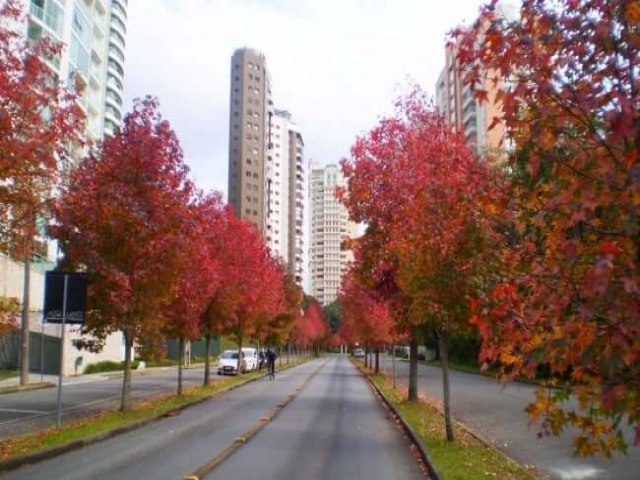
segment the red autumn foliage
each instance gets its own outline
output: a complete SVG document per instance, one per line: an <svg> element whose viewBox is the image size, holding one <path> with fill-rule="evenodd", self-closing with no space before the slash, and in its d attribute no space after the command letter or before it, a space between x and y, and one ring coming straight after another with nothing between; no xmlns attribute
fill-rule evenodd
<svg viewBox="0 0 640 480"><path fill-rule="evenodd" d="M182 152L177 138L167 121L161 118L155 100L148 98L135 102L133 111L125 116L122 129L113 136L106 138L100 149L92 153L72 172L55 209L58 225L52 229L54 237L60 240L65 252L67 265L86 268L90 283L88 294L90 312L85 329L99 340L118 329L124 333L126 348L122 409L130 408L130 372L131 350L135 342L156 335L163 325L164 309L171 298L175 284L174 280L184 262L185 233L188 229L188 205L193 194L193 185L187 178L187 168L182 159Z"/></svg>
<svg viewBox="0 0 640 480"><path fill-rule="evenodd" d="M437 335L442 359L445 396L445 413L448 439L453 440L452 420L448 414L449 404L447 355L447 337L452 333L468 329L469 312L467 298L476 297L493 265L492 258L501 236L495 233L494 227L506 205L501 189L500 176L492 173L487 164L476 159L466 145L463 136L453 130L428 104L419 90L399 100L397 116L384 119L368 134L358 139L351 152L352 158L341 163L348 180L348 191L343 198L355 220L368 222L368 230L356 243L355 270L360 284L375 291L389 302L397 331L414 331L417 326L426 327ZM417 394L415 365L410 378L410 398Z"/></svg>
<svg viewBox="0 0 640 480"><path fill-rule="evenodd" d="M638 74L640 59L640 10L635 0L535 0L522 3L521 20L511 23L495 15L495 1L483 9L477 24L468 32L455 32L454 36L472 88L487 77L498 85L502 114L500 120L516 148L511 152L509 168L513 177L514 242L504 253L502 283L476 307L474 320L483 336L482 355L485 360L501 362L507 379L517 375L534 376L541 367L549 371L554 390L540 391L527 409L532 420L541 422L542 434L559 434L569 426L576 428L575 447L578 454L611 453L625 448L624 425L627 421L636 428L636 445L640 434L640 192L639 136L640 102ZM564 401L571 395L577 404Z"/></svg>
<svg viewBox="0 0 640 480"><path fill-rule="evenodd" d="M324 314L321 306L317 300L312 299L309 303L303 315L298 316L294 324L290 339L299 346L308 347L324 343L328 340L331 334L330 327L324 318Z"/></svg>
<svg viewBox="0 0 640 480"><path fill-rule="evenodd" d="M394 338L393 327L393 320L387 304L379 298L376 298L375 294L358 283L352 272L348 272L342 279L340 291L338 297L342 310L342 323L339 332L341 337L352 345L356 343L379 347L392 342Z"/></svg>
<svg viewBox="0 0 640 480"><path fill-rule="evenodd" d="M33 241L37 233L36 220L47 212L47 203L59 179L58 161L69 153L67 148L81 145L81 133L84 129L84 115L76 102L76 93L65 89L45 61L59 56L63 45L44 40L33 47L27 45L24 37L25 25L21 1L9 0L0 7L0 250L16 258L22 258L33 253L34 247Z"/></svg>

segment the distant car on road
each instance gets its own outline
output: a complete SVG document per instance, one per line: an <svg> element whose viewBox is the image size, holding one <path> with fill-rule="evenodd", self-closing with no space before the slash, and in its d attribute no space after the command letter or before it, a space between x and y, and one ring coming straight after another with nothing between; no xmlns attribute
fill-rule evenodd
<svg viewBox="0 0 640 480"><path fill-rule="evenodd" d="M356 348L358 349L354 349L353 353L354 357L359 358L364 358L365 354L364 349L360 348Z"/></svg>
<svg viewBox="0 0 640 480"><path fill-rule="evenodd" d="M233 350L226 350L220 355L217 371L218 375L229 374L237 374L238 356L238 352ZM248 369L244 357L244 351L243 353L243 358L241 364L241 369L243 373Z"/></svg>
<svg viewBox="0 0 640 480"><path fill-rule="evenodd" d="M259 357L257 348L248 347L246 348L241 348L244 355L244 359L246 367L246 371L253 371L257 370L258 366L258 359Z"/></svg>

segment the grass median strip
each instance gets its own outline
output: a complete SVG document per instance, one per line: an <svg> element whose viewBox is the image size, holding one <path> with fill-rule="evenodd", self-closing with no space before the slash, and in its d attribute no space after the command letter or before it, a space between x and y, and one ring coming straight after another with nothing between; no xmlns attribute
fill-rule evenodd
<svg viewBox="0 0 640 480"><path fill-rule="evenodd" d="M367 373L370 378L420 438L427 448L429 456L443 480L468 480L494 478L509 480L532 480L537 478L534 472L511 460L498 450L488 446L461 426L456 427L456 443L447 443L445 435L444 417L436 406L423 399L416 402L407 402L406 388L400 387L394 389L391 380L383 375Z"/></svg>
<svg viewBox="0 0 640 480"><path fill-rule="evenodd" d="M125 412L115 411L102 413L96 416L79 420L65 422L61 431L53 428L0 441L0 462L41 452L81 441L88 441L108 435L112 431L143 424L147 422L176 412L180 409L213 397L235 387L264 376L264 372L258 372L243 375L239 377L235 376L213 381L209 386L202 386L189 389L181 396L169 395L160 396L153 399L137 402L132 410ZM280 368L290 368L309 360L302 359L283 366Z"/></svg>

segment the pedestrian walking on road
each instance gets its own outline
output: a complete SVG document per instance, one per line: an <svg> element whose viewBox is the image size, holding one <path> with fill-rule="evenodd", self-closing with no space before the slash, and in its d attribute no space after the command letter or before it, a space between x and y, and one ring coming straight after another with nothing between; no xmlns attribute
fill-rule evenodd
<svg viewBox="0 0 640 480"><path fill-rule="evenodd" d="M274 381L275 377L275 361L277 357L277 356L274 350L270 347L269 347L266 354L267 360L267 364L269 379Z"/></svg>

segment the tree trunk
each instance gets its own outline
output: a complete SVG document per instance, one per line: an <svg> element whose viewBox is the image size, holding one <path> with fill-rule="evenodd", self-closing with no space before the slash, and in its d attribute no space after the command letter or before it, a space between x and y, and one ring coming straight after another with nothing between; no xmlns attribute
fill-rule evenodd
<svg viewBox="0 0 640 480"><path fill-rule="evenodd" d="M379 373L379 349L377 346L375 349L375 372L376 374Z"/></svg>
<svg viewBox="0 0 640 480"><path fill-rule="evenodd" d="M21 319L21 333L20 337L21 341L20 356L20 386L26 386L29 382L29 322L30 300L30 273L31 257L29 252L25 257L24 262L24 276L23 293Z"/></svg>
<svg viewBox="0 0 640 480"><path fill-rule="evenodd" d="M210 352L211 336L208 332L205 336L205 359L204 378L203 385L207 387L210 383Z"/></svg>
<svg viewBox="0 0 640 480"><path fill-rule="evenodd" d="M440 333L438 336L438 342L441 359L441 365L443 378L444 410L447 441L451 442L455 441L455 438L453 426L453 421L451 413L450 387L449 382L448 348L446 334Z"/></svg>
<svg viewBox="0 0 640 480"><path fill-rule="evenodd" d="M364 365L366 369L368 366L368 353L366 343L364 346Z"/></svg>
<svg viewBox="0 0 640 480"><path fill-rule="evenodd" d="M131 353L133 341L131 334L126 329L123 332L125 343L125 351L124 370L121 403L120 411L127 411L131 409Z"/></svg>
<svg viewBox="0 0 640 480"><path fill-rule="evenodd" d="M291 346L290 342L287 342L287 364L290 364L291 360L290 361L291 353Z"/></svg>
<svg viewBox="0 0 640 480"><path fill-rule="evenodd" d="M416 401L418 398L417 377L418 363L417 355L418 351L418 346L417 337L415 329L412 332L410 343L409 374L408 401Z"/></svg>
<svg viewBox="0 0 640 480"><path fill-rule="evenodd" d="M179 340L179 352L178 375L178 383L177 394L182 396L183 390L183 367L185 352L185 343L184 338L180 337Z"/></svg>
<svg viewBox="0 0 640 480"><path fill-rule="evenodd" d="M242 345L243 339L239 334L238 339L238 354L237 371L237 375L241 375L243 373L242 370L243 361L242 356Z"/></svg>

